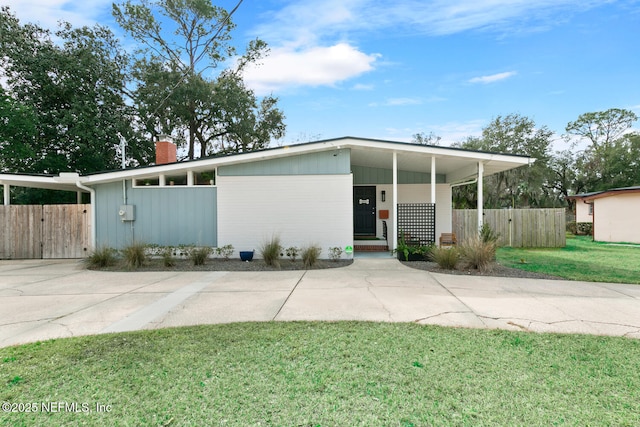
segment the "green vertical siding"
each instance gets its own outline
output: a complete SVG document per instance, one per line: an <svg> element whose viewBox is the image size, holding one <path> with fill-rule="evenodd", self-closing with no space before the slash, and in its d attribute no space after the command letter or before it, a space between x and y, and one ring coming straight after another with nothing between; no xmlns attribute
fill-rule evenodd
<svg viewBox="0 0 640 427"><path fill-rule="evenodd" d="M393 181L392 169L378 168L354 165L351 168L353 173L355 185L378 184L391 184ZM398 184L429 184L431 181L431 173L398 170ZM436 184L445 183L445 174L436 174Z"/></svg>
<svg viewBox="0 0 640 427"><path fill-rule="evenodd" d="M123 223L118 215L119 207L124 204L123 198L122 183L105 184L96 186L96 210L97 222L96 233L97 245L121 248L128 245L133 241L163 245L172 245L189 244L217 246L217 187L147 188L131 188L129 180L127 186L127 205L135 205L135 221Z"/></svg>
<svg viewBox="0 0 640 427"><path fill-rule="evenodd" d="M346 174L350 173L350 149L337 149L333 150L320 152L280 158L272 159L218 167L218 176L250 176L303 175L336 174Z"/></svg>

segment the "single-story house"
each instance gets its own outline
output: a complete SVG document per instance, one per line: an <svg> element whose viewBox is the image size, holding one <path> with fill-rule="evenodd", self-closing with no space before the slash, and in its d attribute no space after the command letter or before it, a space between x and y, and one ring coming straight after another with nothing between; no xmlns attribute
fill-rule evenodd
<svg viewBox="0 0 640 427"><path fill-rule="evenodd" d="M91 193L92 217L91 238L93 247L105 246L121 248L135 241L171 246L192 244L220 247L231 243L237 251L257 249L271 236L279 236L283 245L303 247L312 244L322 247L324 258L329 247L350 249L362 242L369 244L388 241L389 249L395 249L399 233L403 232L424 243L438 241L437 236L452 232L452 187L467 184L481 187L485 176L529 164L535 160L530 157L362 138L345 137L276 148L176 162L176 146L168 139L157 142L156 165L83 175L64 173L54 176L0 174L0 184L4 184L4 204L10 204L10 186L35 187L87 192ZM479 223L482 223L482 191L479 191Z"/></svg>
<svg viewBox="0 0 640 427"><path fill-rule="evenodd" d="M595 241L614 242L640 243L640 226L637 219L640 208L640 186L617 188L604 191L578 194L568 197L576 202L576 222L591 222L593 226L593 237Z"/></svg>
<svg viewBox="0 0 640 427"><path fill-rule="evenodd" d="M575 221L578 223L593 223L593 204L586 199L591 196L600 193L598 192L591 192L589 193L583 193L567 197L568 200L573 200L575 204Z"/></svg>

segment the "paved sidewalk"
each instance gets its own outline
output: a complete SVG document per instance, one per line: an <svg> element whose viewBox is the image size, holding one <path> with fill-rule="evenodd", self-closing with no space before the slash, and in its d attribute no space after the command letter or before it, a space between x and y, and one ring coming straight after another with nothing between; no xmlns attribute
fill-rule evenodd
<svg viewBox="0 0 640 427"><path fill-rule="evenodd" d="M78 260L56 260L0 261L0 347L52 338L176 326L251 321L326 320L356 320L412 322L450 326L553 332L599 334L640 338L640 285L633 285L435 274L406 267L394 259L374 259L358 258L347 268L305 271L250 272L99 272L84 270Z"/></svg>

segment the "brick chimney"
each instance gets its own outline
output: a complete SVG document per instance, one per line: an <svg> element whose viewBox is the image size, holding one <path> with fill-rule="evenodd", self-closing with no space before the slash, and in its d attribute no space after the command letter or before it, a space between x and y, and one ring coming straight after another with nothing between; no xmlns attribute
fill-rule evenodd
<svg viewBox="0 0 640 427"><path fill-rule="evenodd" d="M156 143L156 165L166 164L169 163L173 163L177 161L177 146L173 142L170 136L166 135L159 135L158 139L160 139Z"/></svg>

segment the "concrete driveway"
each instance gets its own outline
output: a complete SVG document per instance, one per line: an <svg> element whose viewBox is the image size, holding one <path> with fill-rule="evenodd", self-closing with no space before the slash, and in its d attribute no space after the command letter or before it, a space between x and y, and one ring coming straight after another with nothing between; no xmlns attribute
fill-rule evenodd
<svg viewBox="0 0 640 427"><path fill-rule="evenodd" d="M325 320L357 320L405 322L451 326L551 332L597 334L640 338L640 285L633 285L434 274L406 267L393 259L361 259L346 268L308 271L253 272L100 272L85 270L77 260L56 260L0 261L0 346L4 346L61 337L189 325L252 321Z"/></svg>

